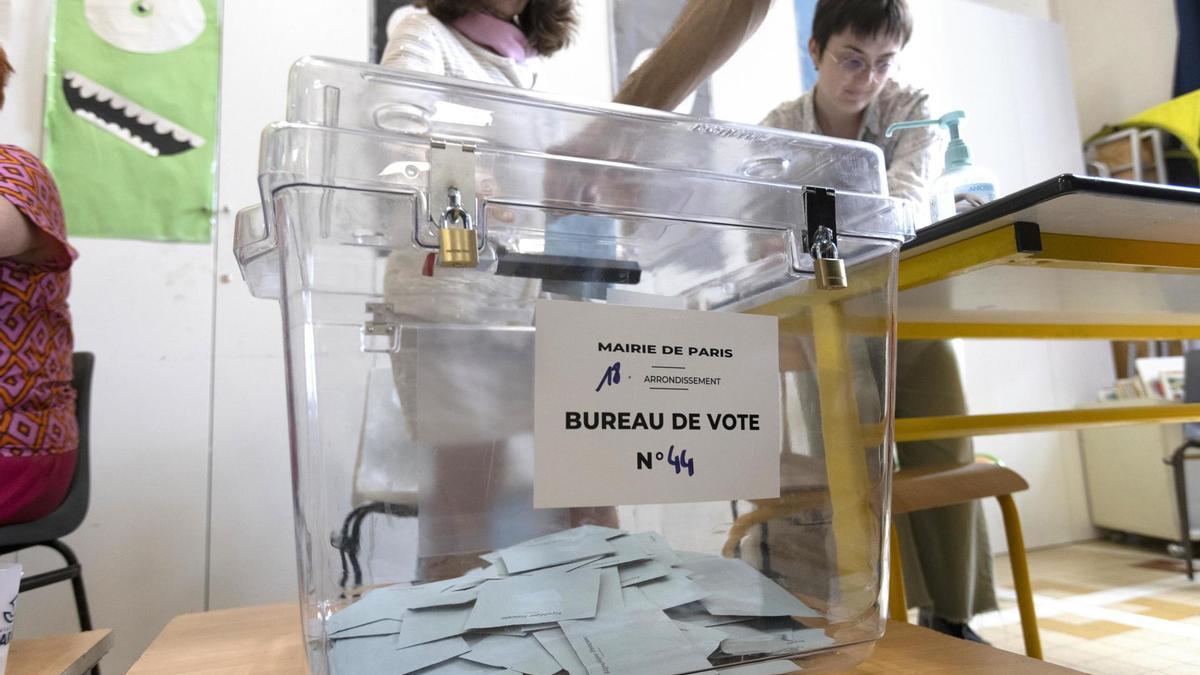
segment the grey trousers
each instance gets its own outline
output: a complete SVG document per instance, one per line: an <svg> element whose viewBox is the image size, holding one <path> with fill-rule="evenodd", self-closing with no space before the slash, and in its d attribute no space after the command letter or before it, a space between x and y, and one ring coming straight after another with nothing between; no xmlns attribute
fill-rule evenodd
<svg viewBox="0 0 1200 675"><path fill-rule="evenodd" d="M993 568L985 521L978 501L912 513L896 517L908 606L931 610L936 616L952 622L967 622L976 614L996 609ZM966 409L956 356L947 341L900 341L898 347L896 378L896 418L965 414ZM898 468L910 468L950 463L965 464L975 460L970 438L897 443Z"/></svg>

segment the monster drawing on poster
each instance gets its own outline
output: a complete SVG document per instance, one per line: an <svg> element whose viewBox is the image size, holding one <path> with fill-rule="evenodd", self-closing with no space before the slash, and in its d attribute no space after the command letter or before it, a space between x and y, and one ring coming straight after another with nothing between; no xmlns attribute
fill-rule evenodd
<svg viewBox="0 0 1200 675"><path fill-rule="evenodd" d="M57 0L46 99L45 127L46 135L45 159L60 186L71 235L173 241L209 242L213 215L220 39L218 0Z"/></svg>

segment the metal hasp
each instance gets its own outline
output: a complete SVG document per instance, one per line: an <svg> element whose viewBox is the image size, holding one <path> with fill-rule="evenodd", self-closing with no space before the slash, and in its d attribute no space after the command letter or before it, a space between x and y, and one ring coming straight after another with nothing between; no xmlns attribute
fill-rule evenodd
<svg viewBox="0 0 1200 675"><path fill-rule="evenodd" d="M438 226L439 242L439 265L445 267L475 267L478 263L478 249L479 239L475 226L476 201L475 190L475 149L473 145L455 143L433 139L431 143L430 182L428 197L429 205L429 218Z"/></svg>
<svg viewBox="0 0 1200 675"><path fill-rule="evenodd" d="M370 317L360 329L361 351L365 353L389 353L397 350L399 337L398 325L393 307L390 303L366 303L366 310Z"/></svg>
<svg viewBox="0 0 1200 675"><path fill-rule="evenodd" d="M844 260L840 258L837 245L836 206L835 192L832 188L804 187L803 195L807 225L805 245L813 260L814 272L818 287L823 290L833 290L844 289L849 285Z"/></svg>

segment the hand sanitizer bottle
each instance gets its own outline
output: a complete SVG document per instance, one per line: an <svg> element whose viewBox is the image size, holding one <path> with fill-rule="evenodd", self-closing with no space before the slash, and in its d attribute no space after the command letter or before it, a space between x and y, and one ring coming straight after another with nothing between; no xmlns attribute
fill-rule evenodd
<svg viewBox="0 0 1200 675"><path fill-rule="evenodd" d="M930 202L931 222L937 222L996 198L996 181L993 172L972 163L969 149L959 135L958 124L965 116L964 111L953 111L937 119L911 121L892 124L886 129L885 136L890 137L895 131L939 124L950 132L950 141L945 153L945 167L943 173L932 183Z"/></svg>

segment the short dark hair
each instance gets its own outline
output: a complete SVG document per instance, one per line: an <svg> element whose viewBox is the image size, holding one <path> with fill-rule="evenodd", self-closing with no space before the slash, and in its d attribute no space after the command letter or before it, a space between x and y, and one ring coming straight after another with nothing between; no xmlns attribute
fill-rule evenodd
<svg viewBox="0 0 1200 675"><path fill-rule="evenodd" d="M525 8L517 17L517 23L534 51L541 56L547 56L567 46L571 41L576 23L575 0L529 0ZM484 10L482 0L418 0L417 4L426 8L430 14L444 23L449 23L477 9Z"/></svg>
<svg viewBox="0 0 1200 675"><path fill-rule="evenodd" d="M847 29L861 37L869 37L881 34L899 39L902 46L906 45L912 35L912 20L905 0L819 0L816 7L812 27L812 39L816 42L818 55L823 54L830 37Z"/></svg>

